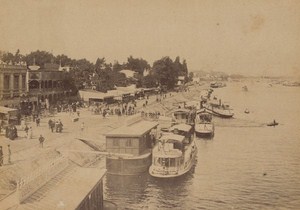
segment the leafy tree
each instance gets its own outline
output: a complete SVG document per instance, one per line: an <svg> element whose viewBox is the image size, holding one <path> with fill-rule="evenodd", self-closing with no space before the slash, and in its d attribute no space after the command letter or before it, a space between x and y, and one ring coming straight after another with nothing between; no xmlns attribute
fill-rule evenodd
<svg viewBox="0 0 300 210"><path fill-rule="evenodd" d="M53 54L45 51L41 51L37 50L37 51L31 53L25 56L24 60L26 61L27 65L33 65L35 60L35 64L39 66L43 67L45 63L51 63L55 58Z"/></svg>
<svg viewBox="0 0 300 210"><path fill-rule="evenodd" d="M8 52L4 53L6 52L1 53L1 55L0 59L7 64L11 63L12 65L17 64L23 61L24 57L21 53L20 55L20 50L18 49L15 54L9 53L11 52Z"/></svg>
<svg viewBox="0 0 300 210"><path fill-rule="evenodd" d="M71 66L74 61L75 60L73 60L67 56L63 54L62 55L58 55L55 57L55 61L54 62L58 64L61 64L61 66Z"/></svg>
<svg viewBox="0 0 300 210"><path fill-rule="evenodd" d="M157 87L158 83L157 78L154 76L156 75L150 74L142 78L142 87L149 88Z"/></svg>
<svg viewBox="0 0 300 210"><path fill-rule="evenodd" d="M175 86L177 82L178 77L178 73L174 67L172 59L168 57L163 57L162 59L158 60L153 63L153 69L154 75L157 79L159 81L160 85L165 86L169 89L173 89Z"/></svg>
<svg viewBox="0 0 300 210"><path fill-rule="evenodd" d="M189 82L193 81L194 73L192 72L190 72L188 78L188 79Z"/></svg>
<svg viewBox="0 0 300 210"><path fill-rule="evenodd" d="M70 72L73 79L75 83L75 85L78 89L82 89L84 84L90 85L91 82L90 77L91 74L94 68L94 66L92 63L85 59L82 59L78 60L72 60L72 68Z"/></svg>
<svg viewBox="0 0 300 210"><path fill-rule="evenodd" d="M150 67L150 66L147 61L141 58L140 59L138 58L134 58L131 56L129 57L128 57L127 61L126 68L137 72L140 74L143 74L143 72L145 69L149 69Z"/></svg>
<svg viewBox="0 0 300 210"><path fill-rule="evenodd" d="M2 61L6 63L7 64L11 63L14 64L14 59L15 61L14 56L12 53L8 52L6 53L4 53L2 57Z"/></svg>
<svg viewBox="0 0 300 210"><path fill-rule="evenodd" d="M24 58L24 56L20 54L20 50L18 49L15 54L14 57L14 63L20 63Z"/></svg>
<svg viewBox="0 0 300 210"><path fill-rule="evenodd" d="M181 76L185 76L185 82L187 82L188 78L188 70L186 60L183 60L182 67L181 71L183 75Z"/></svg>
<svg viewBox="0 0 300 210"><path fill-rule="evenodd" d="M124 65L119 64L118 60L117 62L116 60L112 66L113 71L121 71L124 67Z"/></svg>

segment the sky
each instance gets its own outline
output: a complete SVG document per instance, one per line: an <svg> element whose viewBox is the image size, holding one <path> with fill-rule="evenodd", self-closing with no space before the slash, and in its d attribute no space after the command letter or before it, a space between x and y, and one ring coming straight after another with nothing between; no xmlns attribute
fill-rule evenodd
<svg viewBox="0 0 300 210"><path fill-rule="evenodd" d="M190 71L202 70L207 71L222 71L230 74L237 73L247 75L268 75L272 76L291 75L300 75L300 1L296 0L153 0L55 0L0 0L0 50L14 53L18 48L23 55L36 50L43 50L51 52L55 55L64 54L76 59L85 58L94 63L98 57L105 57L107 62L119 61L121 63L126 62L129 56L146 59L152 66L154 61L169 55L173 60L177 56L186 60Z"/></svg>

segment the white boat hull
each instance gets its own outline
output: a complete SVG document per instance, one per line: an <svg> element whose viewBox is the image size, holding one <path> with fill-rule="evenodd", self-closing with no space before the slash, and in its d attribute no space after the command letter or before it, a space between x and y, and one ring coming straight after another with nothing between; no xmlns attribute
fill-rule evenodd
<svg viewBox="0 0 300 210"><path fill-rule="evenodd" d="M214 134L214 125L210 123L200 123L195 125L195 133L197 137L212 137Z"/></svg>
<svg viewBox="0 0 300 210"><path fill-rule="evenodd" d="M194 151L190 154L192 155L189 162L185 165L187 166L180 170L169 171L171 170L165 170L161 168L159 170L155 167L152 164L149 169L149 174L154 177L159 178L172 178L181 176L185 174L190 171L190 170L195 163L196 162L197 148L195 144L195 148Z"/></svg>

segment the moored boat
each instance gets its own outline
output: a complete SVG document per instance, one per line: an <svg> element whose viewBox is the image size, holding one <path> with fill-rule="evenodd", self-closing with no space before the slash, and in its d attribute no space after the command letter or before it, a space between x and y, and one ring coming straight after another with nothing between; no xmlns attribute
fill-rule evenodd
<svg viewBox="0 0 300 210"><path fill-rule="evenodd" d="M182 126L178 126L169 130L173 132L163 133L159 139L157 143L154 147L152 151L152 164L149 169L149 172L151 176L159 178L168 178L177 177L183 175L189 171L195 163L197 151L197 147L193 137L192 126L186 125ZM181 130L183 126L185 131ZM188 131L185 130L189 127Z"/></svg>
<svg viewBox="0 0 300 210"><path fill-rule="evenodd" d="M214 125L212 121L212 115L209 113L205 111L205 108L204 110L200 110L197 112L197 116L195 122L195 134L197 137L210 138L214 136Z"/></svg>
<svg viewBox="0 0 300 210"><path fill-rule="evenodd" d="M219 117L224 118L229 118L233 117L234 114L230 108L228 108L220 106L213 106L205 104L203 106L207 111L207 112Z"/></svg>
<svg viewBox="0 0 300 210"><path fill-rule="evenodd" d="M179 109L175 109L172 113L172 120L173 124L179 124L183 123L185 124L194 125L195 115L196 115L194 111L190 109L184 108L177 108Z"/></svg>

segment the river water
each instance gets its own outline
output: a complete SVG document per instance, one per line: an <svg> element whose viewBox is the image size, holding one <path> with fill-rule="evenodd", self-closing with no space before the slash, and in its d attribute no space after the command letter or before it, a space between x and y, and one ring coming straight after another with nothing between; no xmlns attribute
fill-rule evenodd
<svg viewBox="0 0 300 210"><path fill-rule="evenodd" d="M216 126L213 140L196 139L198 150L197 162L190 172L181 177L167 180L154 179L146 173L138 176L122 177L107 175L104 183L105 199L115 202L119 209L252 209L300 209L300 95L300 87L286 87L279 85L270 86L266 83L249 82L247 83L229 83L226 87L214 90L213 94L230 104L234 111L234 119L213 119ZM269 127L265 124L274 120L280 123L278 127ZM243 85L248 85L248 92L242 90ZM244 113L245 108L249 110L249 114Z"/></svg>

